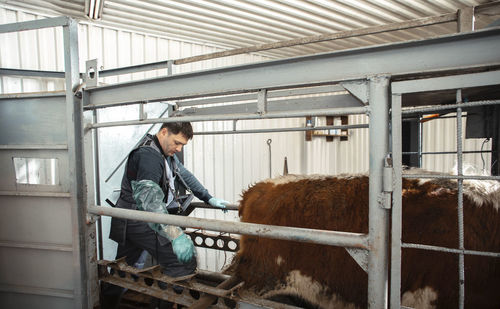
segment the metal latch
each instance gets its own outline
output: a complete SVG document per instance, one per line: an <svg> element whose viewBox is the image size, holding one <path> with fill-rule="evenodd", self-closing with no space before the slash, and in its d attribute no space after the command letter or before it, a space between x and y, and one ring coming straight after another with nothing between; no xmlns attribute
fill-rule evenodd
<svg viewBox="0 0 500 309"><path fill-rule="evenodd" d="M378 200L380 207L387 209L391 209L391 204L393 188L393 174L394 172L392 164L392 159L390 154L388 154L385 159L383 171L383 190L380 194Z"/></svg>

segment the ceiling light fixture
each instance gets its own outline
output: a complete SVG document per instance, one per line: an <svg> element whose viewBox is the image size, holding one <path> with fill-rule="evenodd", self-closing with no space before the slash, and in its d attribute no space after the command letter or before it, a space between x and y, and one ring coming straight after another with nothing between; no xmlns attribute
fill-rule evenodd
<svg viewBox="0 0 500 309"><path fill-rule="evenodd" d="M101 19L102 15L103 7L104 0L85 0L85 14L89 19L93 20L97 20Z"/></svg>

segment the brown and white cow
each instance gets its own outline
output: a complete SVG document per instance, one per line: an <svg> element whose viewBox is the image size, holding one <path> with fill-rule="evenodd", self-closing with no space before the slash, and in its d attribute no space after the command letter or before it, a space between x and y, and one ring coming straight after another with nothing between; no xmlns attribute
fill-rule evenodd
<svg viewBox="0 0 500 309"><path fill-rule="evenodd" d="M300 299L318 308L367 308L367 275L350 256L344 248L247 236L242 236L241 247L233 262L232 268L244 283L244 291L269 299ZM303 176L288 175L275 179L259 182L243 193L239 212L241 221L254 223L362 233L368 233L368 176L337 177ZM458 247L457 190L456 181L425 181L403 179L403 242L414 243L454 248ZM417 308L458 308L458 254L412 249L403 249L401 283L402 305ZM499 211L500 191L498 182L490 181L472 183L465 181L464 185L465 249L495 252L500 252L500 218ZM500 308L500 258L465 255L465 308Z"/></svg>

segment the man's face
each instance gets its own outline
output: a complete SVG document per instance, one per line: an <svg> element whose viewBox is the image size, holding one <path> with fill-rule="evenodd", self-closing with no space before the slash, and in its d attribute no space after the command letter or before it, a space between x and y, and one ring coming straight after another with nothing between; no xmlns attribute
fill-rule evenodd
<svg viewBox="0 0 500 309"><path fill-rule="evenodd" d="M176 153L181 151L183 146L187 144L188 140L182 133L174 134L170 133L167 128L163 128L157 134L160 144L165 155L170 156L174 155Z"/></svg>

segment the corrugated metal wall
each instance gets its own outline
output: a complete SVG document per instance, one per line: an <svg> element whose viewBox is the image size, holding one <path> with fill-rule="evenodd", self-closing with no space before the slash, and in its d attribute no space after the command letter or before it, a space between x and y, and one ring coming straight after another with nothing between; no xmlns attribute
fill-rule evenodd
<svg viewBox="0 0 500 309"><path fill-rule="evenodd" d="M457 151L457 122L456 118L445 118L425 122L423 126L422 139L423 140L422 147L422 152L453 152ZM457 154L430 154L422 156L422 167L429 170L441 172L451 172L456 168L457 158ZM465 139L466 118L462 118L462 149L464 152L469 151L487 151L491 150L491 139ZM465 153L463 156L463 162L478 170L483 170L490 171L491 163L491 153ZM468 172L464 168L464 173Z"/></svg>
<svg viewBox="0 0 500 309"><path fill-rule="evenodd" d="M284 157L288 159L289 173L320 174L362 173L368 172L368 129L354 129L349 131L348 141L341 141L337 138L327 143L324 137L314 137L311 142L305 142L305 132L220 135L197 135L185 148L185 164L215 196L237 203L243 190L253 183L269 177L269 148L267 141L271 138L271 177L282 174ZM184 57L217 51L217 47L173 40L163 37L86 24L82 24L79 29L79 40L81 67L83 73L85 60L97 58L104 69ZM61 71L63 67L62 40L60 29L45 29L17 34L1 34L0 66L7 68L54 70ZM125 127L99 129L101 189L103 199L111 196L114 190L118 189L123 170L119 169L109 181L104 183L116 166L127 154L149 126ZM455 149L454 120L436 120L424 124L424 151ZM48 79L0 77L0 93L32 91L61 90L64 86L62 80ZM243 55L233 57L188 64L173 68L175 73L206 69L222 66L266 60L256 55ZM305 126L305 119L291 119L238 121L237 129L280 128ZM218 271L231 255L199 248L200 268ZM120 107L99 111L99 121L123 120L137 118L138 107ZM6 23L43 18L32 14L0 8L0 23ZM152 72L130 74L100 79L105 84L165 75L167 70L159 70ZM423 167L434 170L449 171L453 163L445 156L425 156ZM195 132L233 129L233 122L204 122L194 124ZM195 216L232 220L237 220L237 215L234 211L227 214L213 210L197 210ZM109 227L109 218L104 218L105 259L114 259L115 243L106 238ZM156 117L167 107L166 103L153 103L146 106L149 117ZM349 124L367 123L367 116L349 116ZM470 159L476 164L482 162L479 154ZM482 141L467 142L472 144L478 150ZM151 132L157 132L158 125Z"/></svg>

